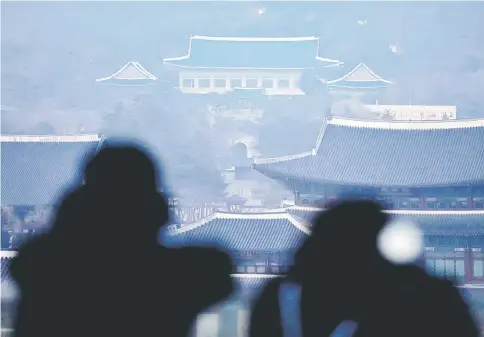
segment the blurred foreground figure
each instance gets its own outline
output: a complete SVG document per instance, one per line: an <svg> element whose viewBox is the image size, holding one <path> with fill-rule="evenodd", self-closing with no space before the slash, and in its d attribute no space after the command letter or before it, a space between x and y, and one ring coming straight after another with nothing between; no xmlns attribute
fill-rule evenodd
<svg viewBox="0 0 484 337"><path fill-rule="evenodd" d="M155 336L186 337L198 313L228 296L232 290L231 272L232 268L229 256L212 248L195 248L169 249L158 244L158 232L168 219L168 206L164 196L157 191L157 173L151 158L135 147L105 147L88 163L85 172L85 184L68 195L60 205L51 231L24 246L11 264L11 272L22 292L15 333L17 337L128 336Z"/></svg>
<svg viewBox="0 0 484 337"><path fill-rule="evenodd" d="M250 337L280 337L284 336L299 337L345 336L366 337L474 337L480 335L462 298L452 283L429 276L419 267L412 265L395 265L382 258L377 247L378 237L388 220L379 205L366 201L347 201L335 205L319 215L314 222L313 232L297 253L294 267L287 277L275 280L267 286L255 303L251 318ZM298 302L291 304L290 294L280 296L282 286L289 283L299 285L300 291ZM356 330L346 334L334 331L344 322L352 322ZM288 315L286 305L292 305L292 311L298 310L298 314ZM294 320L299 314L301 318L299 323Z"/></svg>

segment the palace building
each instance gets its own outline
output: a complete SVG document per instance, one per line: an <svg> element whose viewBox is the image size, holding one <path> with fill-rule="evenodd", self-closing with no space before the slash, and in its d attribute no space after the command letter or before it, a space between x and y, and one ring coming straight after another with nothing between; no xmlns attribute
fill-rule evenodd
<svg viewBox="0 0 484 337"><path fill-rule="evenodd" d="M484 226L484 151L484 120L415 121L411 122L360 120L328 116L324 121L314 148L308 152L276 158L256 158L252 169L282 183L294 193L295 205L278 209L254 210L249 213L241 209L215 209L195 221L171 228L165 238L168 245L219 245L231 252L235 266L233 277L238 289L230 300L201 314L194 326L193 336L205 336L208 331L214 336L245 336L250 300L268 281L285 273L292 263L293 254L311 232L311 219L331 201L346 197L370 198L381 202L385 205L392 220L403 219L419 224L424 235L425 265L428 271L440 277L458 280L472 305L484 301ZM2 136L2 208L14 208L14 214L23 225L32 206L53 205L62 192L72 184L82 183L79 167L87 156L97 151L104 142L104 138L98 135L77 136ZM6 266L14 251L2 251L2 290L2 301L11 303L15 293L11 288Z"/></svg>
<svg viewBox="0 0 484 337"><path fill-rule="evenodd" d="M315 37L279 38L223 37L191 36L189 43L188 52L185 56L166 58L162 61L166 64L179 69L179 89L184 93L194 94L225 93L236 91L258 91L268 95L303 95L304 93L300 88L300 81L302 73L308 70L316 71L322 68L340 66L343 62L336 60L330 59L319 56L319 38Z"/></svg>

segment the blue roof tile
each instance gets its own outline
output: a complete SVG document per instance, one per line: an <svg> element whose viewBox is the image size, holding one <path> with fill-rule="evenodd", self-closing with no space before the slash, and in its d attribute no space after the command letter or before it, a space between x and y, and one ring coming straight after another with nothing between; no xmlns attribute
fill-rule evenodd
<svg viewBox="0 0 484 337"><path fill-rule="evenodd" d="M178 230L172 231L171 236L177 244L202 245L218 245L232 251L288 251L297 248L305 238L308 232L304 224L299 222L287 213L250 214L239 214L223 213L219 212L194 224L187 225Z"/></svg>
<svg viewBox="0 0 484 337"><path fill-rule="evenodd" d="M315 182L367 186L403 186L408 187L449 185L463 183L479 183L484 181L484 147L479 145L484 144L484 120L468 121L412 122L359 121L341 118L331 118L323 127L319 138L320 142L314 152L299 156L292 156L256 161L254 168L262 173L270 176L285 177Z"/></svg>
<svg viewBox="0 0 484 337"><path fill-rule="evenodd" d="M471 236L484 235L484 212L482 211L394 211L388 211L393 219L406 219L418 224L421 228L426 236ZM316 208L306 207L290 207L288 212L295 217L305 221L309 224L320 210Z"/></svg>
<svg viewBox="0 0 484 337"><path fill-rule="evenodd" d="M53 205L66 189L82 182L82 167L86 159L95 152L102 140L96 135L80 136L37 137L29 136L1 136L1 158L2 176L1 187L2 205Z"/></svg>
<svg viewBox="0 0 484 337"><path fill-rule="evenodd" d="M318 58L319 38L313 37L291 38L239 38L217 37L192 36L190 40L189 54L185 56L170 58L165 58L164 63L182 67L201 68L207 68L272 69L304 69L313 68L319 65L324 66L329 66L342 63L338 61L319 57Z"/></svg>

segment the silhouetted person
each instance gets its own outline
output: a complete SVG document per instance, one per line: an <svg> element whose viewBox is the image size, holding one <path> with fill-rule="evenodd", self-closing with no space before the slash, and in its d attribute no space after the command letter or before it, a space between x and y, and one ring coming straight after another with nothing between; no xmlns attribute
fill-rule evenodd
<svg viewBox="0 0 484 337"><path fill-rule="evenodd" d="M186 336L197 314L228 296L232 290L231 272L232 268L229 256L213 248L193 248L169 249L158 244L158 232L168 219L168 208L166 198L157 191L157 172L150 157L135 147L123 146L111 146L103 149L87 164L85 172L85 184L66 196L59 208L51 231L24 246L11 264L11 273L18 284L22 294L16 327L16 337L127 336Z"/></svg>
<svg viewBox="0 0 484 337"><path fill-rule="evenodd" d="M301 329L303 337L328 336L344 321L352 321L357 324L356 337L405 336L425 337L434 336L478 336L477 330L464 302L451 282L440 280L432 277L416 266L408 265L393 265L382 257L377 247L377 238L387 221L387 217L378 204L365 201L350 201L336 204L327 211L322 213L315 219L312 234L299 250L295 259L295 266L286 278L273 281L262 293L255 304L251 319L250 337L270 336L274 337L285 336L281 322L281 306L278 297L282 283L290 281L301 285L300 305Z"/></svg>

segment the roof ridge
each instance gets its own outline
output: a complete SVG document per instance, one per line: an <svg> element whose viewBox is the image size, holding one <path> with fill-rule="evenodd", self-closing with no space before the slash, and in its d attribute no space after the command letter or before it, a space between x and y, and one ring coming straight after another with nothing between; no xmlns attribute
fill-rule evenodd
<svg viewBox="0 0 484 337"><path fill-rule="evenodd" d="M403 215L407 214L409 215L413 214L418 215L484 215L484 210L456 210L458 211L450 210L384 210L385 213L390 214L399 214ZM289 206L287 211L296 210L316 212L327 210L326 208L322 208L310 206L300 206L294 205L296 206Z"/></svg>
<svg viewBox="0 0 484 337"><path fill-rule="evenodd" d="M320 131L318 135L318 137L316 141L315 149L313 150L316 155L319 151L319 149L323 141L326 129L328 124L330 124L330 119L327 117L325 117L321 126Z"/></svg>
<svg viewBox="0 0 484 337"><path fill-rule="evenodd" d="M308 235L312 234L311 233L311 227L308 222L304 221L303 219L299 219L288 213L288 220L298 229Z"/></svg>
<svg viewBox="0 0 484 337"><path fill-rule="evenodd" d="M276 163L284 161L292 160L306 157L315 155L315 153L314 148L313 150L290 155L282 156L278 157L260 158L254 158L254 164L258 165L265 164L269 164Z"/></svg>
<svg viewBox="0 0 484 337"><path fill-rule="evenodd" d="M155 75L150 72L139 63L141 62L136 61L132 61L132 64L142 73L148 77L153 80L158 80L158 79Z"/></svg>
<svg viewBox="0 0 484 337"><path fill-rule="evenodd" d="M337 116L330 119L328 123L336 126L340 126L360 128L386 129L393 130L431 130L454 129L458 129L480 127L484 127L484 119L460 120L459 119L453 120L425 121L396 121L374 120L367 120L351 118Z"/></svg>
<svg viewBox="0 0 484 337"><path fill-rule="evenodd" d="M208 216L201 219L193 223L183 226L180 228L170 231L169 235L178 235L195 229L203 226L211 221L216 219L217 212L214 212Z"/></svg>
<svg viewBox="0 0 484 337"><path fill-rule="evenodd" d="M189 38L196 40L219 41L223 41L244 42L244 41L249 42L291 42L308 41L312 41L319 40L319 37L314 36L298 37L230 37L212 36L194 35Z"/></svg>
<svg viewBox="0 0 484 337"><path fill-rule="evenodd" d="M145 69L138 61L131 61L133 60L129 61L125 64L120 69L109 76L101 78L94 80L97 82L101 82L112 79L124 71L128 66L132 65L139 71L150 79L153 80L158 80L158 78ZM131 79L127 79L125 80L129 80Z"/></svg>
<svg viewBox="0 0 484 337"><path fill-rule="evenodd" d="M99 141L104 138L99 134L81 134L79 135L0 135L0 142L90 142Z"/></svg>
<svg viewBox="0 0 484 337"><path fill-rule="evenodd" d="M7 258L12 258L16 256L17 255L17 251L13 251L11 250L7 251L5 250L1 250L0 253L0 258L2 259Z"/></svg>
<svg viewBox="0 0 484 337"><path fill-rule="evenodd" d="M338 82L344 81L362 67L374 77L377 79L373 80L369 80L355 81L356 82L373 82L380 81L388 84L392 84L392 82L384 79L380 76L373 72L365 63L361 62L360 63L347 73L342 76L339 78L333 80L327 81L326 80L326 84L330 84L328 85L334 84Z"/></svg>

